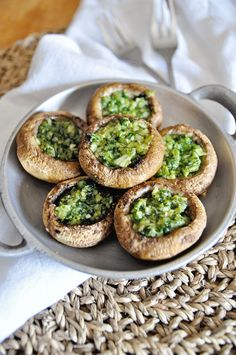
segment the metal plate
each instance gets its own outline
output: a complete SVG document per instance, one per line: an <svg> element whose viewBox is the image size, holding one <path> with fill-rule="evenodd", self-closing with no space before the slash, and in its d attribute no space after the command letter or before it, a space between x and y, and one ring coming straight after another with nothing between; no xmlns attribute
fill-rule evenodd
<svg viewBox="0 0 236 355"><path fill-rule="evenodd" d="M232 219L235 211L236 192L235 188L236 176L236 170L235 161L230 143L227 135L220 130L214 122L198 103L194 102L188 95L181 94L167 87L147 82L141 82L155 90L163 108L164 116L162 127L179 123L187 123L205 133L211 140L215 148L219 161L217 172L215 179L202 201L206 209L208 218L207 227L198 242L186 251L171 259L159 262L148 262L139 260L132 257L121 248L114 234L110 235L106 240L94 247L86 249L76 249L63 245L56 241L45 231L42 221L42 208L44 200L52 185L36 179L25 172L18 161L16 154L15 136L20 126L32 113L23 119L15 130L7 145L2 165L2 195L5 207L13 223L29 244L44 252L57 260L83 272L114 278L137 278L160 274L183 266L211 247L225 231ZM33 111L66 110L85 118L86 105L91 95L104 81L98 81L85 84L62 92L54 96L39 106Z"/></svg>

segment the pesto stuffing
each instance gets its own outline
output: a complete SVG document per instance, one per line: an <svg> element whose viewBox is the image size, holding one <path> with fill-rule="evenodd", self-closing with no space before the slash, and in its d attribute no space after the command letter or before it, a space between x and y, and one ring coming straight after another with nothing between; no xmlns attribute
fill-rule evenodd
<svg viewBox="0 0 236 355"><path fill-rule="evenodd" d="M98 160L105 165L112 168L127 167L138 162L147 152L152 139L152 136L145 121L131 119L123 117L118 119L112 120L92 134L90 140L90 148Z"/></svg>
<svg viewBox="0 0 236 355"><path fill-rule="evenodd" d="M108 191L103 188L99 187L96 183L90 180L81 180L70 190L62 197L61 197L57 206L55 209L55 214L58 219L62 222L69 225L78 225L83 224L87 225L95 223L99 221L105 217L110 210L113 203L113 197Z"/></svg>
<svg viewBox="0 0 236 355"><path fill-rule="evenodd" d="M47 118L43 120L38 129L37 136L37 142L42 151L48 155L55 158L55 159L67 161L76 160L78 155L78 146L80 141L81 135L81 130L70 120L65 118L60 120Z"/></svg>
<svg viewBox="0 0 236 355"><path fill-rule="evenodd" d="M190 177L197 173L200 168L202 163L202 159L205 154L203 149L200 144L195 142L192 137L186 135L176 134L170 134L163 137L164 142L166 151L163 163L160 169L155 176L158 177L162 177L170 179L185 177Z"/></svg>
<svg viewBox="0 0 236 355"><path fill-rule="evenodd" d="M147 90L143 93L139 95L134 95L126 90L121 90L113 92L111 95L101 97L101 101L102 115L107 116L117 114L128 114L138 118L147 119L149 118L152 112L148 99L149 97L154 95L154 92L151 90Z"/></svg>
<svg viewBox="0 0 236 355"><path fill-rule="evenodd" d="M157 237L165 235L178 228L186 225L190 223L190 218L186 215L186 210L188 206L187 198L178 194L173 194L169 189L159 189L155 187L152 192L143 197L139 198L132 204L130 212L130 217L133 224L133 229L144 237Z"/></svg>

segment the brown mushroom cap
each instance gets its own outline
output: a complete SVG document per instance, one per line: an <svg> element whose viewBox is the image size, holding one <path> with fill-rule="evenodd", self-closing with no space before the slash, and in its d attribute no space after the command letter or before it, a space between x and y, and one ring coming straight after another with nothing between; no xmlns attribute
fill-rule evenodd
<svg viewBox="0 0 236 355"><path fill-rule="evenodd" d="M160 131L161 136L172 134L181 134L191 136L197 143L201 145L206 154L203 158L201 166L198 172L194 175L190 177L186 177L173 179L166 179L171 181L176 187L185 191L191 192L197 195L205 193L207 189L212 182L214 178L216 171L218 162L216 153L212 144L206 135L199 130L185 124L179 124L177 125L171 126L164 128ZM154 180L158 181L159 177ZM162 180L165 178L161 178Z"/></svg>
<svg viewBox="0 0 236 355"><path fill-rule="evenodd" d="M90 177L97 182L102 185L114 188L126 189L147 180L153 176L160 167L162 163L164 155L164 145L161 137L157 130L153 128L150 124L145 121L152 136L152 140L145 156L134 167L118 168L110 168L102 164L94 155L90 148L89 136L110 121L122 117L127 117L130 119L135 119L135 118L123 115L115 115L113 116L109 116L89 126L81 143L79 154L79 160L82 168L86 173Z"/></svg>
<svg viewBox="0 0 236 355"><path fill-rule="evenodd" d="M102 86L98 88L90 99L87 108L87 121L88 125L92 124L97 121L103 119L102 111L101 106L101 97L111 95L113 92L118 91L125 90L129 92L133 95L139 95L145 93L145 91L150 90L148 87L139 84L133 83L110 83ZM147 120L152 126L156 128L160 126L162 122L162 111L161 106L159 102L155 96L151 96L147 98L152 112L151 116Z"/></svg>
<svg viewBox="0 0 236 355"><path fill-rule="evenodd" d="M36 139L39 125L44 121L42 120L49 118L57 120L68 118L69 119L80 128L83 133L86 126L84 121L68 112L60 111L55 112L40 112L33 115L23 124L18 133L16 138L17 146L17 155L19 160L23 167L28 173L37 178L51 183L55 183L83 174L78 160L74 161L63 161L52 157L43 152L39 146Z"/></svg>
<svg viewBox="0 0 236 355"><path fill-rule="evenodd" d="M45 227L47 231L53 238L62 243L66 245L78 248L84 248L91 247L97 244L108 236L111 231L113 227L113 207L106 217L96 223L89 225L66 225L60 222L55 215L56 200L67 190L70 189L77 184L78 181L88 179L90 178L86 176L81 176L57 184L48 194L44 203L43 210L43 222Z"/></svg>
<svg viewBox="0 0 236 355"><path fill-rule="evenodd" d="M146 182L134 187L126 192L121 198L116 206L114 216L114 222L117 238L122 247L130 254L137 258L145 260L161 260L170 258L185 250L194 244L200 237L206 225L207 219L205 209L203 205L196 195L182 191L175 186L171 181L161 179L158 181L152 181ZM168 234L160 237L151 238L142 236L133 230L132 222L129 216L131 204L137 199L153 189L156 186L162 188L160 189L166 188L175 193L179 193L188 199L188 212L192 221L188 225L174 230Z"/></svg>

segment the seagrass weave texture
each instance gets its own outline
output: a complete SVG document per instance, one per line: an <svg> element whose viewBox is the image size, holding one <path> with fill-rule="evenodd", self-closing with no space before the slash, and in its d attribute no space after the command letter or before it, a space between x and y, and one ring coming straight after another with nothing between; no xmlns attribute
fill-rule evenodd
<svg viewBox="0 0 236 355"><path fill-rule="evenodd" d="M220 242L203 256L182 269L156 277L137 280L124 280L116 281L97 278L91 278L73 290L61 300L49 308L27 321L22 328L18 330L0 345L0 354L109 354L136 354L140 355L153 354L169 355L176 354L187 355L202 354L211 354L230 355L235 353L236 343L236 286L235 257L236 225L232 225ZM12 88L19 85L25 79L32 55L41 35L34 35L23 41L18 42L8 49L0 51L0 93L3 94Z"/></svg>

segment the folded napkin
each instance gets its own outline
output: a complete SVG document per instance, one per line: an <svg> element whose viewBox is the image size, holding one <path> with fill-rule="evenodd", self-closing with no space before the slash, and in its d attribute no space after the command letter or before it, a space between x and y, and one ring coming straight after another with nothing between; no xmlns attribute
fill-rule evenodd
<svg viewBox="0 0 236 355"><path fill-rule="evenodd" d="M134 67L116 58L110 50L106 48L96 24L96 17L107 8L112 7L127 25L144 50L144 58L165 77L166 73L165 64L159 55L151 50L150 41L148 36L151 8L151 1L141 0L87 0L82 3L65 35L45 35L41 40L36 50L27 79L24 84L5 95L0 101L0 111L1 115L0 126L0 158L7 140L11 132L19 120L33 107L52 95L64 89L88 80L104 78L119 78L156 81L141 68ZM221 2L202 0L196 1L176 0L177 18L179 29L178 35L179 45L173 63L177 86L178 90L187 92L198 86L211 83L219 83L236 90L236 25L235 21L236 7L233 0L225 0L223 8ZM25 256L12 258L0 256L0 342L9 335L30 317L58 300L74 287L81 283L89 276L69 268L49 258L37 250ZM1 240L7 242L14 242L20 237L6 215L2 205L0 205ZM217 120L223 129L234 130L234 125L231 117L231 122L223 110L217 109ZM214 112L216 107L209 107Z"/></svg>

